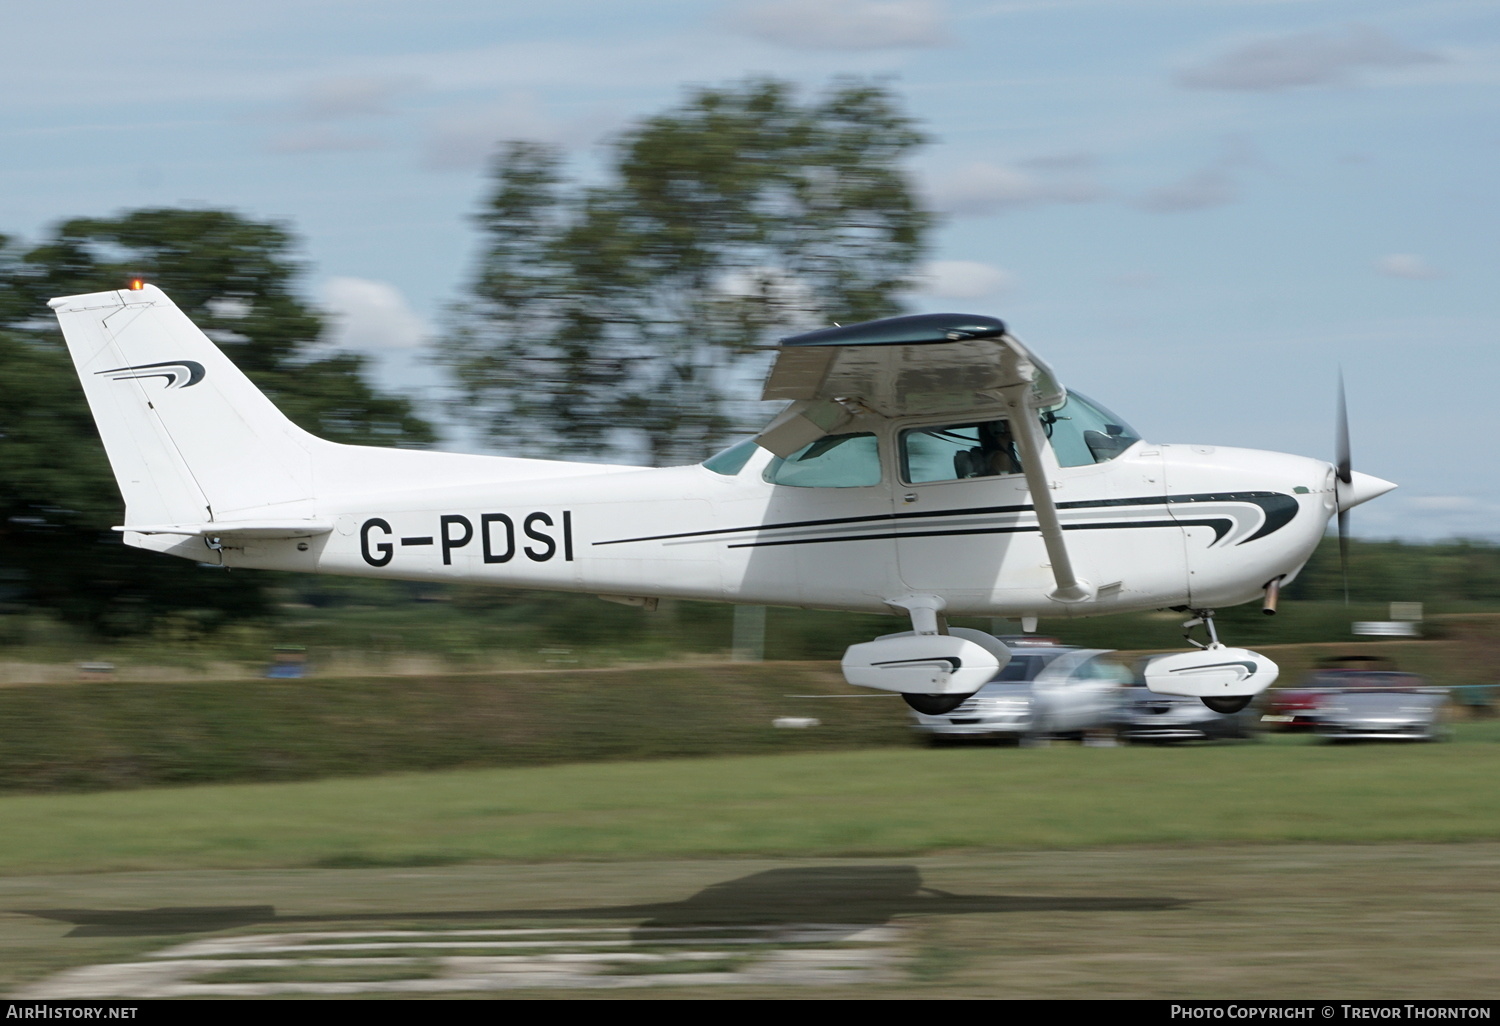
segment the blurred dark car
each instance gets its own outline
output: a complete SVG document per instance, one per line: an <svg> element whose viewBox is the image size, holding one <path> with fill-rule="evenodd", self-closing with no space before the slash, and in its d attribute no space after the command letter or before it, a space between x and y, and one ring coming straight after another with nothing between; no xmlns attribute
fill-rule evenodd
<svg viewBox="0 0 1500 1026"><path fill-rule="evenodd" d="M1110 658L1111 650L1080 649L1033 637L1000 639L1012 649L1012 659L993 679L955 709L939 716L913 712L914 727L933 744L971 740L1010 740L1024 743L1054 736L1082 736L1090 732L1111 729L1120 686L1130 679L1128 671Z"/></svg>
<svg viewBox="0 0 1500 1026"><path fill-rule="evenodd" d="M1271 729L1283 731L1312 730L1316 727L1316 713L1324 692L1310 681L1295 687L1275 689L1267 693L1265 710L1261 721L1263 725Z"/></svg>
<svg viewBox="0 0 1500 1026"><path fill-rule="evenodd" d="M1448 689L1431 686L1422 676L1396 671L1368 671L1360 673L1346 671L1336 677L1336 685L1326 690L1318 706L1316 731L1321 737L1333 741L1370 740L1403 740L1430 741L1446 739L1447 734L1443 722L1448 703Z"/></svg>
<svg viewBox="0 0 1500 1026"><path fill-rule="evenodd" d="M1122 740L1133 743L1161 744L1179 742L1254 739L1258 733L1259 712L1250 706L1230 715L1208 709L1199 698L1159 694L1147 688L1139 666L1136 679L1122 689L1116 713L1116 734Z"/></svg>
<svg viewBox="0 0 1500 1026"><path fill-rule="evenodd" d="M1374 672L1396 672L1396 665L1390 660L1379 656L1349 655L1328 658L1298 685L1271 689L1265 696L1265 711L1261 719L1262 725L1279 731L1314 731L1318 728L1320 708L1331 694L1362 679L1362 675Z"/></svg>

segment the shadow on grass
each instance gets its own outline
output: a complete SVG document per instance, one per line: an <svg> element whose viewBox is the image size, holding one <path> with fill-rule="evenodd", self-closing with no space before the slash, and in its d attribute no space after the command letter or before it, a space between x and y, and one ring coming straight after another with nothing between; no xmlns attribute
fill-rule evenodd
<svg viewBox="0 0 1500 1026"><path fill-rule="evenodd" d="M884 924L899 916L1022 913L1161 911L1185 907L1190 900L1173 898L1030 896L953 894L925 886L917 867L907 865L871 866L862 865L772 869L712 885L680 901L631 905L545 909L410 911L316 915L278 915L272 905L173 907L139 910L57 909L18 909L14 912L74 924L67 937L116 937L216 932L253 926L305 927L311 924L373 922L389 923L422 922L446 923L629 920L637 922L636 940L645 943L654 929L702 925L830 923L850 926L851 931Z"/></svg>

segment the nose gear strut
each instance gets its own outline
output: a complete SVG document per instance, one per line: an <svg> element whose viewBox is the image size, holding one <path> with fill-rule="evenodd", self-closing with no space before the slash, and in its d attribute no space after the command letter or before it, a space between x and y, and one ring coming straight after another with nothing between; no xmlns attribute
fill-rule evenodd
<svg viewBox="0 0 1500 1026"><path fill-rule="evenodd" d="M1211 609L1192 610L1196 616L1182 623L1182 627L1186 629L1184 636L1188 643L1200 649L1215 649L1224 647L1218 637L1214 622L1215 611ZM1204 627L1208 639L1207 643L1197 641L1192 635L1192 629L1200 625Z"/></svg>

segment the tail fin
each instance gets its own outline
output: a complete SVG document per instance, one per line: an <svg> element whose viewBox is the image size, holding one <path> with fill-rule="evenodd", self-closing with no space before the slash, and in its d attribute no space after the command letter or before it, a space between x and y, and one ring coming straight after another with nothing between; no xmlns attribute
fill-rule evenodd
<svg viewBox="0 0 1500 1026"><path fill-rule="evenodd" d="M126 524L187 524L218 520L248 510L293 513L291 505L314 498L312 458L314 448L326 444L293 425L160 289L149 285L140 288L60 298L51 300L126 504Z"/></svg>

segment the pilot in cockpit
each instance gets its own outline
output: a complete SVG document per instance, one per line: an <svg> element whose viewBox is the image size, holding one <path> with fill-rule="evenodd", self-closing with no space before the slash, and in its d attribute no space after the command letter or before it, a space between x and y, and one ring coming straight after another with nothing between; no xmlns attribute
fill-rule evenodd
<svg viewBox="0 0 1500 1026"><path fill-rule="evenodd" d="M970 478L1016 474L1022 472L1021 464L1016 451L1016 445L1006 420L996 420L976 424L979 445L954 454L955 473L958 478Z"/></svg>

